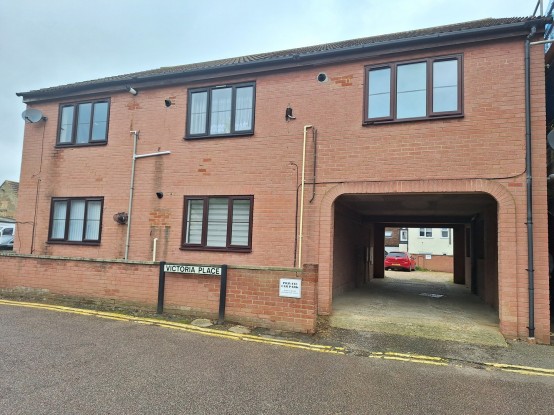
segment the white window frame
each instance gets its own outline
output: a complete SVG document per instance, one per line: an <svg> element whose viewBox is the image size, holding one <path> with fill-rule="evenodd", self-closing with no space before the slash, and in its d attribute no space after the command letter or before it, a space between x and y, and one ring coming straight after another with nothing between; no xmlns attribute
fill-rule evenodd
<svg viewBox="0 0 554 415"><path fill-rule="evenodd" d="M419 237L422 238L429 239L433 237L433 229L431 228L419 228Z"/></svg>

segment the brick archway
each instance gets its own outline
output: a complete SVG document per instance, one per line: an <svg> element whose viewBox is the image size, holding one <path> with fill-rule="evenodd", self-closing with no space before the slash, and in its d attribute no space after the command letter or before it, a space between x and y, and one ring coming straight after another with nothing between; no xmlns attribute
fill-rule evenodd
<svg viewBox="0 0 554 415"><path fill-rule="evenodd" d="M320 213L319 268L318 297L318 315L329 315L332 311L332 290L333 284L332 277L334 221L334 202L339 196L347 194L375 194L416 193L486 193L497 201L498 226L498 285L500 329L504 335L518 335L518 303L517 298L505 295L511 287L515 287L517 282L517 269L515 262L513 247L517 238L516 223L516 205L512 195L501 183L480 179L473 180L432 180L410 181L376 182L344 183L329 189L322 200Z"/></svg>

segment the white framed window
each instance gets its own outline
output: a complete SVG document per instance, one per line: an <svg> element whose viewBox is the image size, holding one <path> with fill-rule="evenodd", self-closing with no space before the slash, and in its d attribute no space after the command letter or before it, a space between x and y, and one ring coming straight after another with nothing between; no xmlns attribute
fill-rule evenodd
<svg viewBox="0 0 554 415"><path fill-rule="evenodd" d="M392 238L392 232L393 234L392 230L385 230L385 238Z"/></svg>
<svg viewBox="0 0 554 415"><path fill-rule="evenodd" d="M403 242L407 242L408 240L408 230L406 229L401 229L400 232L400 241Z"/></svg>
<svg viewBox="0 0 554 415"><path fill-rule="evenodd" d="M420 228L419 232L419 236L423 238L432 238L433 234L432 233L432 228Z"/></svg>
<svg viewBox="0 0 554 415"><path fill-rule="evenodd" d="M448 228L441 228L441 238L449 238L450 233L450 229Z"/></svg>

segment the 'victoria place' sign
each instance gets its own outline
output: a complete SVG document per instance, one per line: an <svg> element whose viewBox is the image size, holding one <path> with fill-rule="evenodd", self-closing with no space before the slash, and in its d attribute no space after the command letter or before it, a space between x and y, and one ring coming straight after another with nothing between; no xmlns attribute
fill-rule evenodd
<svg viewBox="0 0 554 415"><path fill-rule="evenodd" d="M222 275L222 266L202 265L173 264L164 264L164 272L172 273L193 274L207 275L220 276Z"/></svg>
<svg viewBox="0 0 554 415"><path fill-rule="evenodd" d="M219 277L220 285L219 315L218 320L219 324L223 324L225 313L225 309L227 285L227 265L214 265L192 264L177 264L165 263L165 261L160 261L159 274L158 299L157 311L158 315L163 313L165 287L166 273L191 274L214 276Z"/></svg>

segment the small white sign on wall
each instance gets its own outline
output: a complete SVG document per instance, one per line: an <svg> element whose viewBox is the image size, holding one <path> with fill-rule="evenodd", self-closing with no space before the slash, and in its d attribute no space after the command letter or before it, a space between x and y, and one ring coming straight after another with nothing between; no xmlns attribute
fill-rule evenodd
<svg viewBox="0 0 554 415"><path fill-rule="evenodd" d="M426 254L425 257L425 259L430 259L428 260L432 259L432 255L430 254Z"/></svg>
<svg viewBox="0 0 554 415"><path fill-rule="evenodd" d="M279 297L301 298L301 279L295 279L281 278L279 286Z"/></svg>

